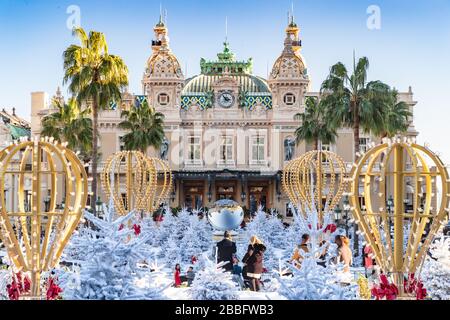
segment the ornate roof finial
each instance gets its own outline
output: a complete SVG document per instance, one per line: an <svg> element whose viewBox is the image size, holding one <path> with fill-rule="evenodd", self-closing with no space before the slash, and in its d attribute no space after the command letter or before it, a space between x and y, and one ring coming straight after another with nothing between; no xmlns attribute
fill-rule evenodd
<svg viewBox="0 0 450 320"><path fill-rule="evenodd" d="M165 20L163 16L162 5L160 2L160 10L159 21L156 26L157 27L164 27L165 25Z"/></svg>
<svg viewBox="0 0 450 320"><path fill-rule="evenodd" d="M291 2L291 10L292 14L291 19L292 19L291 21L293 24L294 20L294 4L295 3Z"/></svg>
<svg viewBox="0 0 450 320"><path fill-rule="evenodd" d="M291 6L291 11L292 12L288 13L288 23L289 27L297 28L297 24L295 22L294 9L294 5L292 1Z"/></svg>
<svg viewBox="0 0 450 320"><path fill-rule="evenodd" d="M53 101L57 102L58 103L63 104L64 102L64 97L62 95L60 87L58 86L54 96L53 97Z"/></svg>
<svg viewBox="0 0 450 320"><path fill-rule="evenodd" d="M225 43L227 43L228 35L228 19L226 15L225 20Z"/></svg>

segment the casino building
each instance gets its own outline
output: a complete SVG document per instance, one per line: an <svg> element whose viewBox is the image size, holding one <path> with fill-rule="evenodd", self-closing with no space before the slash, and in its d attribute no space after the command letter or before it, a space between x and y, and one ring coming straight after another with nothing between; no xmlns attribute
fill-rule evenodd
<svg viewBox="0 0 450 320"><path fill-rule="evenodd" d="M238 60L226 40L215 60L200 59L201 74L186 79L176 55L171 51L167 26L161 18L154 28L154 39L151 44L152 52L147 62L142 82L142 95L133 95L125 91L121 105L112 105L111 109L100 113L100 151L102 155L102 163L112 154L124 148L120 138L126 133L117 128L121 109L134 107L136 103L145 99L165 116L165 127L166 139L160 150L148 150L148 154L168 160L173 171L175 180L174 189L170 199L170 206L207 207L218 199L233 199L252 211L260 204L268 208L277 209L280 214L289 215L287 196L283 193L280 179L282 170L286 162L313 149L304 143L295 144L294 132L300 123L293 118L295 114L304 112L304 101L306 96L319 96L319 92L310 92L310 81L305 61L301 54L302 43L298 26L292 16L285 31L285 42L280 44L281 53L274 63L268 79L252 74L252 59ZM335 151L348 163L353 163L353 138L352 129L340 129L336 143L332 145L319 144L321 149ZM39 134L41 118L53 111L45 92L32 93L32 134ZM408 103L412 112L415 105L412 90L399 94L399 98ZM371 141L378 141L375 137L361 133L360 145L364 150ZM411 119L408 135L414 136L418 134ZM63 99L59 91L54 98ZM107 197L103 194L102 201L107 201Z"/></svg>

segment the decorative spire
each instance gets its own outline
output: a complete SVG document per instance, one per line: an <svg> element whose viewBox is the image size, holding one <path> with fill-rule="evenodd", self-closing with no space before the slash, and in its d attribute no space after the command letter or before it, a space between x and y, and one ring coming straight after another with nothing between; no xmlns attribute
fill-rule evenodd
<svg viewBox="0 0 450 320"><path fill-rule="evenodd" d="M226 15L225 22L225 43L227 43L228 37L228 19Z"/></svg>
<svg viewBox="0 0 450 320"><path fill-rule="evenodd" d="M168 30L166 26L166 20L167 19L163 18L162 7L160 9L159 21L154 28L155 38L156 39L152 41L152 47L154 51L167 50L169 50Z"/></svg>
<svg viewBox="0 0 450 320"><path fill-rule="evenodd" d="M284 43L285 45L285 51L288 52L292 52L290 51L296 52L300 50L301 48L301 42L299 38L299 32L300 30L295 22L294 15L294 11L293 4L290 12L288 12L288 26L286 29L286 38Z"/></svg>
<svg viewBox="0 0 450 320"><path fill-rule="evenodd" d="M159 27L163 27L165 26L163 16L162 9L162 5L160 2L160 10L159 21L156 26Z"/></svg>
<svg viewBox="0 0 450 320"><path fill-rule="evenodd" d="M294 5L292 1L291 6L291 11L290 18L289 23L288 21L290 27L297 27L296 22L295 24L294 11Z"/></svg>
<svg viewBox="0 0 450 320"><path fill-rule="evenodd" d="M61 92L61 90L59 86L58 85L55 95L53 96L53 100L58 103L63 104L64 102L64 98Z"/></svg>

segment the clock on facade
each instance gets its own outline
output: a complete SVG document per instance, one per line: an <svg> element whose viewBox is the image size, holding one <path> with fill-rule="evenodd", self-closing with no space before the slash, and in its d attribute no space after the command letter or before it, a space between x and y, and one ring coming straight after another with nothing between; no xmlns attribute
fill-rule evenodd
<svg viewBox="0 0 450 320"><path fill-rule="evenodd" d="M219 105L224 108L230 108L234 103L234 97L231 93L225 92L227 93L222 93L219 97Z"/></svg>

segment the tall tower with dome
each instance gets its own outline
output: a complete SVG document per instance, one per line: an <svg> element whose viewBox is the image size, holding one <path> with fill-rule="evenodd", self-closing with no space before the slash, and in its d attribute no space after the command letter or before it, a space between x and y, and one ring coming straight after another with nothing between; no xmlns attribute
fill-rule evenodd
<svg viewBox="0 0 450 320"><path fill-rule="evenodd" d="M304 98L309 89L309 78L305 61L300 52L302 47L302 43L299 37L300 30L295 22L293 14L291 15L289 24L286 29L286 34L284 42L284 48L281 54L277 59L274 64L271 72L268 81L272 94L274 107L278 109L296 109L300 107L304 104Z"/></svg>
<svg viewBox="0 0 450 320"><path fill-rule="evenodd" d="M181 69L179 61L170 49L169 40L168 29L161 14L159 21L154 28L154 38L152 41L152 53L147 62L142 82L143 94L148 100L149 104L155 107L158 111L163 109L170 116L167 120L172 121L180 120L176 115L180 107L180 99L181 93L184 83L184 76ZM171 110L175 112L167 112Z"/></svg>

